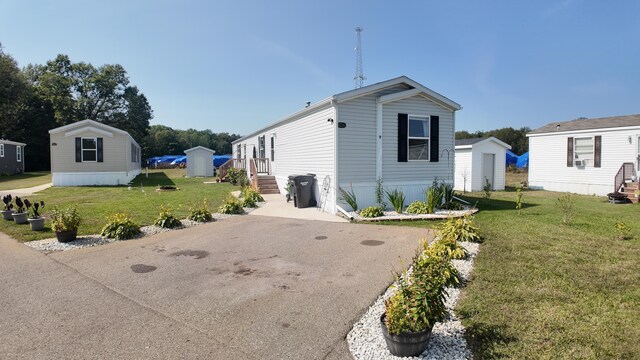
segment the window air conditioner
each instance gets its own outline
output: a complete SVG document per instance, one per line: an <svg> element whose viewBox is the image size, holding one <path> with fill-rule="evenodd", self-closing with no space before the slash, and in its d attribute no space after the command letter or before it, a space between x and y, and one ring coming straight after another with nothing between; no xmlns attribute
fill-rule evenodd
<svg viewBox="0 0 640 360"><path fill-rule="evenodd" d="M585 161L583 160L575 160L575 166L580 167L585 166Z"/></svg>

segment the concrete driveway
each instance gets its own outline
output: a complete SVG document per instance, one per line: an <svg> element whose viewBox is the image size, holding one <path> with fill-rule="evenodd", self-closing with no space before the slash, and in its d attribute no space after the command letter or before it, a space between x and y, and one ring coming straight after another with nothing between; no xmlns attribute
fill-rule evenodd
<svg viewBox="0 0 640 360"><path fill-rule="evenodd" d="M166 358L267 359L351 359L344 337L351 327L392 280L391 269L399 267L401 257L407 266L420 238L427 236L426 230L416 228L335 223L256 216L244 216L137 240L119 242L99 247L50 254L45 256L0 234L0 358Z"/></svg>

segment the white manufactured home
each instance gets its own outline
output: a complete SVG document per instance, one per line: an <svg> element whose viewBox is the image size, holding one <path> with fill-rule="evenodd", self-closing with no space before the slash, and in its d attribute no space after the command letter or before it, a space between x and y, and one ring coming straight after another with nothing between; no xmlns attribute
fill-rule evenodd
<svg viewBox="0 0 640 360"><path fill-rule="evenodd" d="M70 124L50 130L51 164L52 182L54 186L124 185L128 183L141 172L141 148L128 132L91 120L83 120L78 122Z"/></svg>
<svg viewBox="0 0 640 360"><path fill-rule="evenodd" d="M511 148L511 146L494 137L482 138L460 139L455 141L455 176L454 189L460 191L482 191L487 181L490 185L492 190L504 190L505 186L506 160L506 150Z"/></svg>
<svg viewBox="0 0 640 360"><path fill-rule="evenodd" d="M424 199L424 190L429 187L436 178L443 181L453 182L453 158L455 119L455 111L462 109L459 104L406 77L404 76L331 96L233 142L234 156L233 162L247 168L259 188L261 176L273 176L280 192L285 193L289 175L313 173L317 176L314 191L319 208L330 213L336 213L339 207L350 210L347 204L340 201L339 188L355 191L360 209L375 204L375 189L377 180L381 180L386 189L401 189L407 196L407 204L417 199Z"/></svg>
<svg viewBox="0 0 640 360"><path fill-rule="evenodd" d="M637 177L636 171L640 165L640 114L634 115L589 119L583 118L570 121L550 123L527 134L529 141L529 186L533 188L590 195L604 195L618 191L631 180Z"/></svg>

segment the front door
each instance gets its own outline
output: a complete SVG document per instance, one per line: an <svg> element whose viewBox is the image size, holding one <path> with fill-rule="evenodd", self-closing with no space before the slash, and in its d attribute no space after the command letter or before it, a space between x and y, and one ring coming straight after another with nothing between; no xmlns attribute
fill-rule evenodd
<svg viewBox="0 0 640 360"><path fill-rule="evenodd" d="M482 154L482 178L483 180L482 185L483 188L488 180L492 190L494 188L494 172L495 154Z"/></svg>

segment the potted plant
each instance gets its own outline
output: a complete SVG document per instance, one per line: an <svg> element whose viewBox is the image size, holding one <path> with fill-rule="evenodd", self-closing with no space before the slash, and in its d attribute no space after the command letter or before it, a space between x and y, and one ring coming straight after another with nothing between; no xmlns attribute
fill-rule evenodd
<svg viewBox="0 0 640 360"><path fill-rule="evenodd" d="M4 196L3 195L2 200L4 204L4 208L1 212L4 219L5 220L13 220L12 214L13 212L12 195L8 194Z"/></svg>
<svg viewBox="0 0 640 360"><path fill-rule="evenodd" d="M28 213L25 207L25 204L20 197L16 196L14 201L15 205L15 211L12 215L13 218L16 224L24 224L28 223Z"/></svg>
<svg viewBox="0 0 640 360"><path fill-rule="evenodd" d="M59 242L67 242L75 240L77 236L77 231L81 221L81 219L75 207L60 209L54 208L50 214L50 219L51 227L56 234L56 237Z"/></svg>
<svg viewBox="0 0 640 360"><path fill-rule="evenodd" d="M43 209L45 205L43 201L37 202L32 204L25 198L25 204L27 208L31 210L31 214L28 219L32 231L40 231L44 229L44 225L45 221L44 217L41 217L39 213L40 209Z"/></svg>
<svg viewBox="0 0 640 360"><path fill-rule="evenodd" d="M414 356L423 352L427 347L434 324L447 318L448 312L445 304L446 288L455 285L459 282L458 273L448 257L438 255L425 249L414 258L411 273L406 272L401 276L397 276L397 282L393 293L389 299L385 301L385 311L380 318L382 331L389 351L396 356Z"/></svg>

